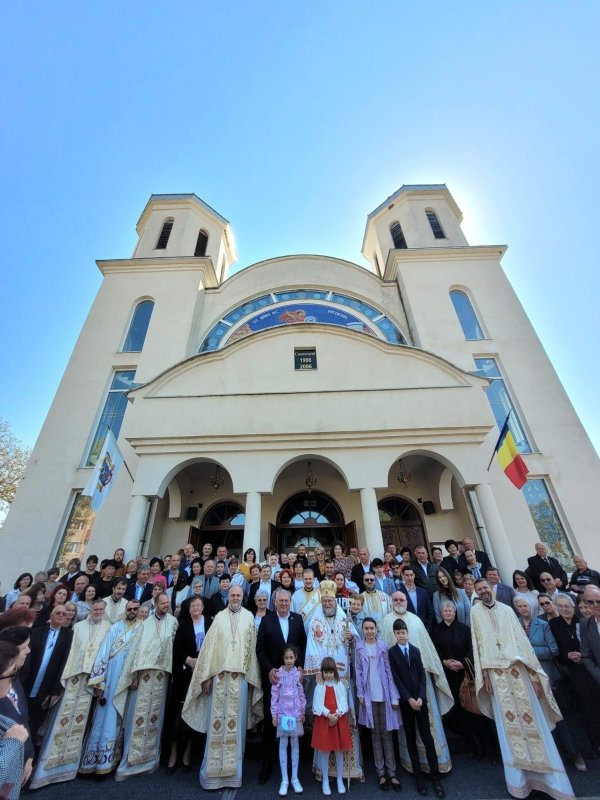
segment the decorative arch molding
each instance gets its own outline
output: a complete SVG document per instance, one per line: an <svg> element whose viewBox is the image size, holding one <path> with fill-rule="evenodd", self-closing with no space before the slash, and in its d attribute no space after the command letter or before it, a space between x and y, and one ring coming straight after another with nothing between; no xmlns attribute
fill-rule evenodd
<svg viewBox="0 0 600 800"><path fill-rule="evenodd" d="M307 461L323 462L329 465L338 473L345 483L347 488L350 486L347 474L340 465L329 457L314 453L298 454L288 459L274 470L271 492L275 490L276 483L284 471L290 466L296 463Z"/></svg>
<svg viewBox="0 0 600 800"><path fill-rule="evenodd" d="M461 487L469 483L464 477L460 468L442 453L436 450L425 448L411 449L400 453L396 453L393 459L388 466L388 473L399 458L405 459L411 456L416 455L425 457L437 462L445 468L450 474L450 478L455 477Z"/></svg>
<svg viewBox="0 0 600 800"><path fill-rule="evenodd" d="M202 463L211 464L221 467L225 472L231 481L232 480L230 471L224 462L211 457L192 457L178 462L170 467L164 475L156 492L157 497L163 497L168 488L169 490L172 483L176 483L182 479L179 474L189 466L195 464Z"/></svg>
<svg viewBox="0 0 600 800"><path fill-rule="evenodd" d="M441 511L449 511L454 510L454 504L451 490L452 480L454 476L452 472L448 467L444 467L439 477L438 486L438 504Z"/></svg>
<svg viewBox="0 0 600 800"><path fill-rule="evenodd" d="M356 331L393 344L408 344L407 339L393 321L380 309L356 297L332 290L320 288L295 288L273 291L246 301L225 314L212 328L205 337L197 352L204 353L211 352L253 334L273 328L312 323L331 325Z"/></svg>

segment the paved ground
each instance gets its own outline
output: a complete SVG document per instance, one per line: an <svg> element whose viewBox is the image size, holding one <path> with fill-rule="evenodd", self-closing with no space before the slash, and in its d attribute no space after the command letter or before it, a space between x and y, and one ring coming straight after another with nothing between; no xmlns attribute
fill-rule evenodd
<svg viewBox="0 0 600 800"><path fill-rule="evenodd" d="M163 768L151 775L145 775L117 784L111 779L81 778L69 783L57 784L29 793L30 800L64 800L68 798L91 800L104 800L108 797L125 797L129 800L197 800L198 796L210 794L220 800L263 800L278 797L279 773L277 769L264 787L258 784L261 755L259 743L249 743L245 758L243 787L236 792L230 791L207 793L202 790L198 781L198 764L194 763L193 771L187 774L179 768L173 776L167 776ZM501 766L494 766L487 762L474 761L469 755L453 755L453 772L442 779L449 800L503 800L508 797ZM414 789L414 779L406 773L399 774L403 789L399 795L391 791L379 792L372 762L365 760L366 782L352 782L347 800L372 800L376 796L390 800L395 797L411 800L420 800ZM588 761L588 773L582 773L569 769L569 775L577 798L600 800L600 760ZM303 800L323 800L320 785L312 778L310 761L301 761L300 779L304 787ZM332 800L339 796L332 787ZM296 797L290 789L288 798ZM430 790L429 797L435 798Z"/></svg>

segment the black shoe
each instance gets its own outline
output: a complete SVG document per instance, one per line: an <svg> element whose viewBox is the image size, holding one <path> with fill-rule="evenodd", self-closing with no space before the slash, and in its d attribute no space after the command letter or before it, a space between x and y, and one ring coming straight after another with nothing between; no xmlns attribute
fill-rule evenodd
<svg viewBox="0 0 600 800"><path fill-rule="evenodd" d="M191 762L187 764L184 762L182 765L182 770L187 773L191 772L192 766Z"/></svg>
<svg viewBox="0 0 600 800"><path fill-rule="evenodd" d="M395 778L396 779L390 779L389 782L391 786L393 791L398 792L400 792L402 788L401 785L400 781Z"/></svg>
<svg viewBox="0 0 600 800"><path fill-rule="evenodd" d="M268 764L264 764L259 774L258 780L259 784L263 785L267 783L271 775L272 771L272 765Z"/></svg>
<svg viewBox="0 0 600 800"><path fill-rule="evenodd" d="M167 775L171 776L175 773L176 769L176 764L172 766L167 766L165 771Z"/></svg>
<svg viewBox="0 0 600 800"><path fill-rule="evenodd" d="M439 798L444 798L446 795L445 791L438 777L432 779L434 794Z"/></svg>
<svg viewBox="0 0 600 800"><path fill-rule="evenodd" d="M423 780L417 780L416 785L416 789L418 794L422 796L424 796L428 794L428 792L427 787Z"/></svg>
<svg viewBox="0 0 600 800"><path fill-rule="evenodd" d="M383 775L379 780L379 789L383 791L387 791L389 787L389 785L387 780Z"/></svg>

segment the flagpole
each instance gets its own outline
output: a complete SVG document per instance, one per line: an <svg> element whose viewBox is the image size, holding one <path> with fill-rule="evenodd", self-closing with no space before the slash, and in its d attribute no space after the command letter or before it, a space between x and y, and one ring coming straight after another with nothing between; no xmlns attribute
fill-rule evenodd
<svg viewBox="0 0 600 800"><path fill-rule="evenodd" d="M121 455L123 460L123 464L129 476L133 483L135 479L131 472L123 455L122 453ZM112 434L112 430L110 424L107 427L107 433L110 431ZM118 447L118 437L115 437L115 441Z"/></svg>
<svg viewBox="0 0 600 800"><path fill-rule="evenodd" d="M490 472L489 471L498 448L498 444L500 439L503 435L509 419L511 411L509 410L504 423L501 429L500 435L497 441L491 457L486 471Z"/></svg>

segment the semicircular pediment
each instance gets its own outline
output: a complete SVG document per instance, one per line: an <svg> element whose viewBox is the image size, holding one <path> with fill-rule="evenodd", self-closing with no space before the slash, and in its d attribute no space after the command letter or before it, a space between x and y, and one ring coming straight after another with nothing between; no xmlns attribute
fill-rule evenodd
<svg viewBox="0 0 600 800"><path fill-rule="evenodd" d="M199 349L199 353L211 352L251 335L268 329L293 325L320 324L347 328L395 344L407 344L405 337L395 324L382 310L363 300L339 291L315 288L294 288L274 291L245 301L224 315L212 328L205 337Z"/></svg>

